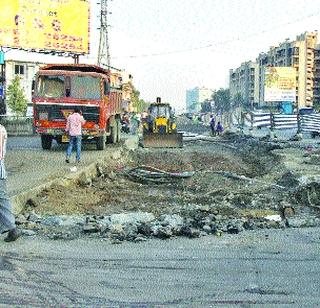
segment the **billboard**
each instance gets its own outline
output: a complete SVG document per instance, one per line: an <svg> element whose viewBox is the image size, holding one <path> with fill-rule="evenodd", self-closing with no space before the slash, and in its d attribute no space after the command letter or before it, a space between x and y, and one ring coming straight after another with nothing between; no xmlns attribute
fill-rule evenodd
<svg viewBox="0 0 320 308"><path fill-rule="evenodd" d="M90 13L89 0L1 0L0 19L0 46L18 48L28 50L32 49L39 50L50 50L74 53L89 53L89 23Z"/></svg>
<svg viewBox="0 0 320 308"><path fill-rule="evenodd" d="M294 102L296 101L296 72L295 68L291 67L266 67L265 72L264 97L264 102L277 102L281 101Z"/></svg>

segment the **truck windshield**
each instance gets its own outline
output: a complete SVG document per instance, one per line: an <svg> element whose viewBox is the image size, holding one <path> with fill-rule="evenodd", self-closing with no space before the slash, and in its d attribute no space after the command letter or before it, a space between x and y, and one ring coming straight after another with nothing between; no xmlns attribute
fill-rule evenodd
<svg viewBox="0 0 320 308"><path fill-rule="evenodd" d="M38 80L38 84L37 91L38 96L42 97L55 98L59 98L64 97L65 90L64 83L64 77L62 76L40 76Z"/></svg>
<svg viewBox="0 0 320 308"><path fill-rule="evenodd" d="M100 99L101 97L101 88L100 79L98 78L93 77L89 76L72 76L71 79L71 97L81 99Z"/></svg>

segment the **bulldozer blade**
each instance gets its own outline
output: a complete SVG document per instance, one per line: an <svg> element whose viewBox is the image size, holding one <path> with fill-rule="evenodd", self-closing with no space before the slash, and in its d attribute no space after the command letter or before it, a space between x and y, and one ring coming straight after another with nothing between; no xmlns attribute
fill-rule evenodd
<svg viewBox="0 0 320 308"><path fill-rule="evenodd" d="M144 134L143 137L143 147L148 148L179 148L183 147L182 133L174 133L170 134Z"/></svg>

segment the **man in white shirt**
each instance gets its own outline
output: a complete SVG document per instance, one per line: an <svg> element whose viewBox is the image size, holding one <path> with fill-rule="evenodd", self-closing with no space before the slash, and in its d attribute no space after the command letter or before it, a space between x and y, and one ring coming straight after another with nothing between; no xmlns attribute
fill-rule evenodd
<svg viewBox="0 0 320 308"><path fill-rule="evenodd" d="M19 236L16 226L15 222L15 218L11 210L11 205L7 194L6 187L6 175L4 161L6 150L7 133L5 127L0 124L0 234L7 232L8 233L4 240L7 242L11 242L16 240Z"/></svg>

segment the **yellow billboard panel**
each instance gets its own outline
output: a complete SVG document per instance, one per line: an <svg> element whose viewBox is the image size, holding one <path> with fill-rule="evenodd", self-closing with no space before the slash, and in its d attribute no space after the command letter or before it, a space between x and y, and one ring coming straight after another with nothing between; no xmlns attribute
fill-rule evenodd
<svg viewBox="0 0 320 308"><path fill-rule="evenodd" d="M295 68L291 67L266 67L265 72L265 82L264 87L265 85L264 101L267 102L285 101L289 102L295 102L296 98L296 72Z"/></svg>
<svg viewBox="0 0 320 308"><path fill-rule="evenodd" d="M89 0L1 0L0 21L0 46L18 48L29 50L31 49L42 50L50 50L74 53L89 53L89 25L90 13Z"/></svg>

